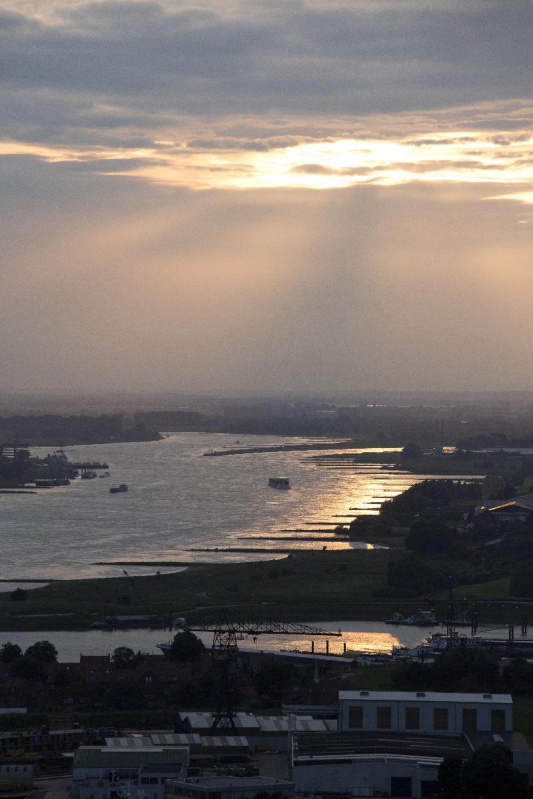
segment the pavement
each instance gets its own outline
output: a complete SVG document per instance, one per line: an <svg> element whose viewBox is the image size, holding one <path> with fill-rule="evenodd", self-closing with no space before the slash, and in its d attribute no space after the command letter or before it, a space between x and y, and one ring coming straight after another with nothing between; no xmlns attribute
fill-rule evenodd
<svg viewBox="0 0 533 799"><path fill-rule="evenodd" d="M69 799L72 776L66 776L42 778L34 779L34 799Z"/></svg>
<svg viewBox="0 0 533 799"><path fill-rule="evenodd" d="M287 752L266 752L253 754L252 761L258 767L260 776L289 781L289 761Z"/></svg>

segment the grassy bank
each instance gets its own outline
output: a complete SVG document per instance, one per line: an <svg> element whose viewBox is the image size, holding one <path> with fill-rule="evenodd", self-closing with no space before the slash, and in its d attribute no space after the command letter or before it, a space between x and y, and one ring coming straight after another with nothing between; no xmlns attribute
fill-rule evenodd
<svg viewBox="0 0 533 799"><path fill-rule="evenodd" d="M182 572L134 578L132 582L123 577L90 580L60 581L28 592L26 601L14 601L6 594L0 596L0 630L22 630L87 629L96 618L117 615L151 614L169 618L189 615L196 610L218 607L234 607L241 615L261 611L272 618L292 621L333 620L384 620L396 611L408 613L427 606L427 596L413 597L408 600L374 596L376 591L384 584L389 560L394 554L389 550L359 550L321 551L303 552L281 560L244 563L195 565ZM504 578L492 582L459 587L457 598L479 602L480 623L496 622L507 623L512 615L518 621L527 608L499 604L498 600L508 600L508 580ZM432 595L437 601L437 611L444 616L447 601L446 590ZM483 601L489 597L495 600L489 604Z"/></svg>

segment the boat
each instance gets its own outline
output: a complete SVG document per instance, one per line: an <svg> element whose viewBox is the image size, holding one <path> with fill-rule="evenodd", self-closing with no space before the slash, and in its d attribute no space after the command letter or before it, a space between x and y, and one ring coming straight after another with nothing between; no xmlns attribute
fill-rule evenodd
<svg viewBox="0 0 533 799"><path fill-rule="evenodd" d="M393 624L411 626L433 626L438 624L438 622L433 611L428 611L420 610L415 613L407 617L405 617L398 613L393 614L392 618L386 620L386 624Z"/></svg>
<svg viewBox="0 0 533 799"><path fill-rule="evenodd" d="M280 489L290 489L290 482L288 478L284 477L270 477L268 483L269 487Z"/></svg>
<svg viewBox="0 0 533 799"><path fill-rule="evenodd" d="M118 484L120 485L113 484L110 489L110 493L114 494L117 493L124 493L128 491L128 486L125 484Z"/></svg>
<svg viewBox="0 0 533 799"><path fill-rule="evenodd" d="M85 469L95 470L108 469L109 465L105 462L93 461L85 461L81 462L74 462L68 465L74 468L78 469L87 470Z"/></svg>
<svg viewBox="0 0 533 799"><path fill-rule="evenodd" d="M83 468L81 472L81 478L84 479L93 479L97 477L97 476L96 472L88 468Z"/></svg>
<svg viewBox="0 0 533 799"><path fill-rule="evenodd" d="M101 478L99 479L106 478L110 477L110 473L111 472L107 471L105 472L99 476Z"/></svg>

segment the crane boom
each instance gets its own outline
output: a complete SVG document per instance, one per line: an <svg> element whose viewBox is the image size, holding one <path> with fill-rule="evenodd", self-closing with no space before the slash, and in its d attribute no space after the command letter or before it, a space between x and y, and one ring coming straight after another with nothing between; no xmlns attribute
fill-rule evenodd
<svg viewBox="0 0 533 799"><path fill-rule="evenodd" d="M303 635L337 637L342 635L341 631L331 631L308 625L284 621L278 621L257 614L253 616L248 615L244 617L227 609L221 609L214 612L208 612L195 616L193 620L187 620L186 627L191 631L214 632L220 633L225 632L234 634L238 636L247 635L255 636L264 635Z"/></svg>
<svg viewBox="0 0 533 799"><path fill-rule="evenodd" d="M342 636L342 631L329 631L308 625L284 621L277 621L259 614L243 616L236 609L220 608L194 615L192 620L187 620L185 628L190 631L214 633L211 654L216 700L216 707L213 714L212 730L236 730L233 707L236 694L236 675L238 651L237 641L248 635L255 637L262 635Z"/></svg>

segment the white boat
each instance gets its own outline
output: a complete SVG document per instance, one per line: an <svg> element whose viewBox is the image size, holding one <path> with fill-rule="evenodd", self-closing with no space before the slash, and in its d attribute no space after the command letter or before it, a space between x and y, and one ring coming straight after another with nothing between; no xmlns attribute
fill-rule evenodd
<svg viewBox="0 0 533 799"><path fill-rule="evenodd" d="M270 477L268 483L269 487L280 489L290 489L290 482L288 478L284 477Z"/></svg>

